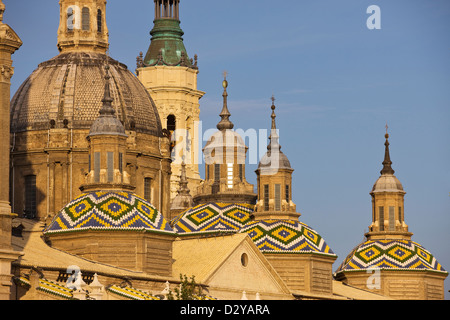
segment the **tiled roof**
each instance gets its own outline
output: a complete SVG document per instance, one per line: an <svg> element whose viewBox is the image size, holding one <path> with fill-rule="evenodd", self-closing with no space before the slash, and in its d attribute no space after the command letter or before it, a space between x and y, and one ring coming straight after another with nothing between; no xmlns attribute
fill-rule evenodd
<svg viewBox="0 0 450 320"><path fill-rule="evenodd" d="M39 279L39 285L36 289L59 297L65 299L69 300L73 300L73 290L52 281L45 279ZM14 279L17 284L28 288L30 287L30 282L27 276L22 276L14 278Z"/></svg>
<svg viewBox="0 0 450 320"><path fill-rule="evenodd" d="M308 253L316 253L331 256L336 256L331 249L317 232L301 222L293 220L257 220L248 223L240 232L247 233L261 251L265 253L291 253L295 254Z"/></svg>
<svg viewBox="0 0 450 320"><path fill-rule="evenodd" d="M172 223L174 229L179 235L201 233L205 234L218 233L236 233L250 221L253 210L253 206L246 204L234 204L212 203L207 203L205 204L199 205L184 212L174 219Z"/></svg>
<svg viewBox="0 0 450 320"><path fill-rule="evenodd" d="M145 200L133 193L125 192L92 192L94 193L83 194L68 204L60 211L49 225L44 231L44 234L49 234L80 231L86 230L131 231L145 231L154 232L173 233L172 229L161 213Z"/></svg>
<svg viewBox="0 0 450 320"><path fill-rule="evenodd" d="M447 273L430 252L420 245L410 240L369 240L357 246L347 257L339 267L336 273L347 271L365 271L370 268L389 270L409 270L413 271L422 270L428 270L445 273Z"/></svg>
<svg viewBox="0 0 450 320"><path fill-rule="evenodd" d="M114 285L107 287L107 291L114 293L128 299L133 300L159 300L161 299L151 294L141 290L130 287L123 287L115 285Z"/></svg>

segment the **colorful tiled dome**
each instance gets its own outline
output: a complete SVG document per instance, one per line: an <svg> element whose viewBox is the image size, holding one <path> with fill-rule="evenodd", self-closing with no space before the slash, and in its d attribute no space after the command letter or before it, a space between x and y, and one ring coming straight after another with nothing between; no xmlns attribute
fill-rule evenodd
<svg viewBox="0 0 450 320"><path fill-rule="evenodd" d="M179 234L214 233L237 233L251 220L251 216L253 212L253 206L248 204L234 204L212 203L205 203L207 204L202 204L188 210L179 215L172 223L174 230Z"/></svg>
<svg viewBox="0 0 450 320"><path fill-rule="evenodd" d="M154 232L173 233L173 230L161 214L152 205L142 198L133 193L125 192L92 192L94 193L83 194L65 206L58 214L44 231L44 234L60 233L89 230L100 230L117 231L121 230L134 231L147 231Z"/></svg>
<svg viewBox="0 0 450 320"><path fill-rule="evenodd" d="M262 220L249 222L241 231L247 233L262 253L291 253L295 254L310 253L314 253L335 256L331 249L317 232L305 224L294 220Z"/></svg>
<svg viewBox="0 0 450 320"><path fill-rule="evenodd" d="M357 271L366 270L370 268L374 268L388 270L409 270L413 271L422 270L428 270L447 273L431 253L419 244L409 240L369 240L359 245L350 253L337 270L336 274L345 271Z"/></svg>

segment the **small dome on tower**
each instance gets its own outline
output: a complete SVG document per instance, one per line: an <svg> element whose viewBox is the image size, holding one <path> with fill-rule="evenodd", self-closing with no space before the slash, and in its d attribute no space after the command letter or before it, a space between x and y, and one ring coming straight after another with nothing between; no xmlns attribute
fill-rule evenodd
<svg viewBox="0 0 450 320"><path fill-rule="evenodd" d="M383 168L380 173L381 175L374 185L372 189L371 193L382 192L404 192L403 187L398 178L394 175L395 171L391 168L392 162L390 158L389 145L390 145L388 139L390 135L386 133L385 138L386 139L385 146L385 157L383 163Z"/></svg>

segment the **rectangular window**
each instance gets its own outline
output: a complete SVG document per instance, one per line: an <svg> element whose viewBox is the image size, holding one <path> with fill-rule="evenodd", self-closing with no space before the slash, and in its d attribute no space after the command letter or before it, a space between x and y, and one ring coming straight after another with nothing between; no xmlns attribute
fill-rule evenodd
<svg viewBox="0 0 450 320"><path fill-rule="evenodd" d="M379 207L379 229L380 231L384 231L384 207Z"/></svg>
<svg viewBox="0 0 450 320"><path fill-rule="evenodd" d="M395 231L395 210L393 206L390 206L389 209L389 231Z"/></svg>
<svg viewBox="0 0 450 320"><path fill-rule="evenodd" d="M243 180L243 164L239 164L239 176L241 183Z"/></svg>
<svg viewBox="0 0 450 320"><path fill-rule="evenodd" d="M90 174L91 169L92 171L91 166L91 156L89 153L88 162L88 171Z"/></svg>
<svg viewBox="0 0 450 320"><path fill-rule="evenodd" d="M275 184L275 209L276 211L280 211L281 209L281 185L279 184Z"/></svg>
<svg viewBox="0 0 450 320"><path fill-rule="evenodd" d="M208 180L210 179L210 165L206 164L206 177L207 175L206 180Z"/></svg>
<svg viewBox="0 0 450 320"><path fill-rule="evenodd" d="M94 155L94 182L100 182L100 171L101 155L99 152L95 152Z"/></svg>
<svg viewBox="0 0 450 320"><path fill-rule="evenodd" d="M287 203L291 202L290 201L290 190L289 185L286 185L285 188L285 198Z"/></svg>
<svg viewBox="0 0 450 320"><path fill-rule="evenodd" d="M144 178L144 197L147 201L151 203L151 183L152 179L150 178Z"/></svg>
<svg viewBox="0 0 450 320"><path fill-rule="evenodd" d="M403 220L402 213L402 209L399 205L398 209L399 221L402 222Z"/></svg>
<svg viewBox="0 0 450 320"><path fill-rule="evenodd" d="M119 171L122 175L123 171L123 153L119 153Z"/></svg>
<svg viewBox="0 0 450 320"><path fill-rule="evenodd" d="M114 153L112 152L107 152L107 181L110 182L114 182Z"/></svg>
<svg viewBox="0 0 450 320"><path fill-rule="evenodd" d="M27 218L32 219L36 217L36 176L34 175L30 175L25 177L25 205L24 214L25 218Z"/></svg>
<svg viewBox="0 0 450 320"><path fill-rule="evenodd" d="M269 185L264 185L264 210L267 211L269 210Z"/></svg>
<svg viewBox="0 0 450 320"><path fill-rule="evenodd" d="M220 166L219 164L215 164L214 167L214 181L216 182L220 182Z"/></svg>
<svg viewBox="0 0 450 320"><path fill-rule="evenodd" d="M90 29L90 12L89 8L85 7L82 10L82 30L85 31L89 31Z"/></svg>

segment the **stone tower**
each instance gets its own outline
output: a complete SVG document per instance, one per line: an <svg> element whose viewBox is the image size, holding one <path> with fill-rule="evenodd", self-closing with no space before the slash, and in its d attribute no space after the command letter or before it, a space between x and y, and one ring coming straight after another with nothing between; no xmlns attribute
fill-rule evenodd
<svg viewBox="0 0 450 320"><path fill-rule="evenodd" d="M105 19L106 4L106 0L82 0L78 1L68 0L60 0L60 24L58 30L58 50L62 53L75 51L80 52L91 51L99 53L105 53L108 49L109 45L108 38L108 31Z"/></svg>
<svg viewBox="0 0 450 320"><path fill-rule="evenodd" d="M367 290L397 299L408 300L444 299L444 281L448 274L431 253L422 246L412 240L412 233L408 231L408 226L405 222L404 190L402 185L394 173L389 148L389 133L385 134L385 153L381 175L375 183L370 193L372 200L372 222L369 228L369 232L365 234L366 240L353 249L336 271L336 279L355 287Z"/></svg>
<svg viewBox="0 0 450 320"><path fill-rule="evenodd" d="M276 126L275 102L275 98L272 97L271 133L269 138L270 142L267 148L268 150L264 157L262 158L256 171L257 176L258 196L258 200L256 205L255 216L256 219L289 219L298 220L301 214L296 212L296 206L292 200L292 174L293 170L287 157L282 151Z"/></svg>
<svg viewBox="0 0 450 320"><path fill-rule="evenodd" d="M247 182L245 175L245 165L246 155L248 148L239 134L233 130L234 125L229 119L231 115L229 111L227 99L228 95L227 91L228 83L225 77L223 81L223 106L220 115L221 120L217 125L217 131L209 138L203 150L205 161L205 181L198 187L197 192L194 196L194 204L198 204L210 202L233 203L244 203L254 205L256 198L253 185Z"/></svg>
<svg viewBox="0 0 450 320"><path fill-rule="evenodd" d="M301 291L328 296L332 296L332 266L337 256L333 252L319 233L299 220L301 214L296 212L296 206L292 200L292 176L293 170L287 157L281 150L278 131L276 125L275 98L272 97L271 131L266 154L262 157L257 170L257 191L258 197L252 221L248 222L241 232L247 233L292 291Z"/></svg>
<svg viewBox="0 0 450 320"><path fill-rule="evenodd" d="M182 37L184 33L180 27L180 0L155 0L155 13L154 26L150 33L151 37L151 42L145 57L142 52L137 59L136 74L156 103L163 127L171 135L172 143L172 153L171 200L176 196L181 174L182 157L186 165L186 173L190 189L194 194L201 181L198 165L199 161L199 149L200 133L198 127L200 110L199 101L205 93L197 89L197 76L199 72L197 65L197 57L190 59L184 45Z"/></svg>
<svg viewBox="0 0 450 320"><path fill-rule="evenodd" d="M22 44L21 40L11 27L3 22L3 16L5 9L5 5L0 1L0 67L1 71L0 78L0 300L9 300L11 281L11 262L15 260L19 257L20 253L13 250L11 243L11 220L15 216L11 211L9 195L9 190L10 178L9 174L10 138L10 125L9 121L10 107L10 80L14 73L11 56Z"/></svg>

